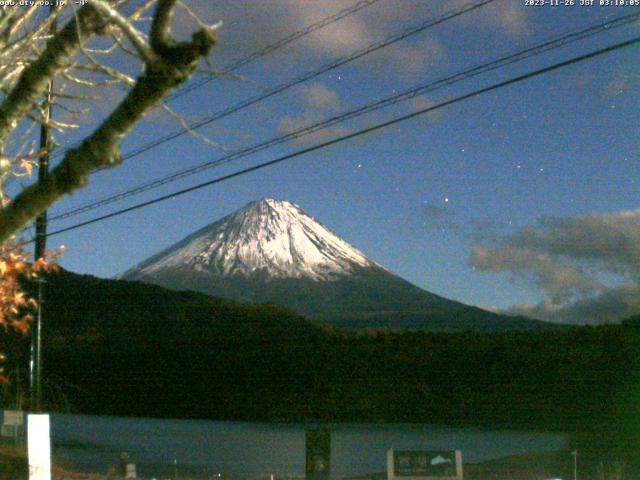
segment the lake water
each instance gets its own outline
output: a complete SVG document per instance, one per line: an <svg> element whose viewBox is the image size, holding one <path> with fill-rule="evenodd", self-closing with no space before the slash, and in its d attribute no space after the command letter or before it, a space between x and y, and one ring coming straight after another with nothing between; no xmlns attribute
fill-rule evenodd
<svg viewBox="0 0 640 480"><path fill-rule="evenodd" d="M236 479L268 478L271 473L278 477L304 477L306 424L284 424L108 417L52 414L51 421L54 461L85 471L104 473L108 464L118 464L120 450L128 451L130 461L137 463L138 477L169 479L188 477L207 480L217 473ZM386 451L391 448L403 450L461 450L464 462L474 462L520 453L552 451L564 448L568 436L558 433L507 431L495 431L471 428L453 428L425 425L413 425L339 424L322 426L331 429L331 473L333 478L345 478L386 470Z"/></svg>

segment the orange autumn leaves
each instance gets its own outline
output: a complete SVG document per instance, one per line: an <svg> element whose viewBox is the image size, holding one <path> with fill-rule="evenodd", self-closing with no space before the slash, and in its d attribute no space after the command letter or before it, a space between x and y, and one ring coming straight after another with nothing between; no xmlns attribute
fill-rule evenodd
<svg viewBox="0 0 640 480"><path fill-rule="evenodd" d="M30 254L25 251L25 241L18 241L14 239L0 245L0 326L6 331L13 330L23 334L27 333L38 303L24 291L21 282L25 280L33 280L41 273L57 269L54 260L58 253L48 252L41 258L30 261ZM26 155L10 157L0 155L0 206L4 207L12 202L4 187L10 177L30 177L37 164L37 159L43 153L32 148ZM7 383L7 379L2 374L2 369L0 369L0 383ZM4 360L4 356L0 351L0 361Z"/></svg>
<svg viewBox="0 0 640 480"><path fill-rule="evenodd" d="M0 325L6 331L12 329L24 334L28 331L30 324L34 317L34 313L37 307L37 302L24 291L21 282L36 279L40 273L57 270L57 266L54 260L58 252L49 252L43 257L31 262L29 260L30 253L24 251L24 241L17 241L13 240L0 246ZM6 383L8 379L0 374L0 383Z"/></svg>
<svg viewBox="0 0 640 480"><path fill-rule="evenodd" d="M5 189L6 180L10 177L29 177L37 166L37 158L45 151L41 150L36 151L32 148L27 154L13 157L7 157L0 154L0 205L4 206L11 202L11 198Z"/></svg>

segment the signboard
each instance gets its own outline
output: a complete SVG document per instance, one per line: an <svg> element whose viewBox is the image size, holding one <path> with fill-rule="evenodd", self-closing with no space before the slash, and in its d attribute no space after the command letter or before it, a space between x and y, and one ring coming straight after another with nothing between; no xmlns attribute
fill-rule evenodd
<svg viewBox="0 0 640 480"><path fill-rule="evenodd" d="M0 435L1 437L10 438L14 438L18 437L20 431L19 428L21 427L14 425L2 425L0 429Z"/></svg>
<svg viewBox="0 0 640 480"><path fill-rule="evenodd" d="M388 450L388 480L413 480L417 479L424 480L458 480L463 478L461 452L452 450L444 451L400 451Z"/></svg>
<svg viewBox="0 0 640 480"><path fill-rule="evenodd" d="M51 465L50 442L50 428L49 415L45 414L30 414L27 421L28 437L29 480L51 480Z"/></svg>
<svg viewBox="0 0 640 480"><path fill-rule="evenodd" d="M16 426L20 426L24 424L23 415L23 411L8 410L4 410L4 415L3 424L6 425Z"/></svg>
<svg viewBox="0 0 640 480"><path fill-rule="evenodd" d="M10 410L4 410L3 415L3 421L0 430L0 437L5 438L11 438L17 444L19 438L24 436L24 415L22 411Z"/></svg>
<svg viewBox="0 0 640 480"><path fill-rule="evenodd" d="M306 463L305 472L307 480L329 480L330 476L330 459L331 449L330 432L327 430L308 430L305 435L306 445Z"/></svg>

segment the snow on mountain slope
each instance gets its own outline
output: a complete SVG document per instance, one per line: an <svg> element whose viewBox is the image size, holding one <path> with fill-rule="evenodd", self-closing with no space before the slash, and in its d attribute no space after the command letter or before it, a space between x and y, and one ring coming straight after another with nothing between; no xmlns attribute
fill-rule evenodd
<svg viewBox="0 0 640 480"><path fill-rule="evenodd" d="M542 323L520 318L505 317L448 299L422 289L386 270L312 218L296 205L286 201L263 199L254 202L220 220L205 227L121 275L122 279L154 284L175 290L190 290L243 302L255 303L268 302L280 304L308 318L325 323L353 328L401 328L455 331L478 330L483 331L540 328Z"/></svg>
<svg viewBox="0 0 640 480"><path fill-rule="evenodd" d="M307 214L299 207L289 202L266 198L252 203L224 218L198 231L127 272L123 276L146 276L176 268L226 277L242 277L249 278L255 275L265 275L269 278L306 278L319 281L330 280L352 273L356 268L381 267Z"/></svg>

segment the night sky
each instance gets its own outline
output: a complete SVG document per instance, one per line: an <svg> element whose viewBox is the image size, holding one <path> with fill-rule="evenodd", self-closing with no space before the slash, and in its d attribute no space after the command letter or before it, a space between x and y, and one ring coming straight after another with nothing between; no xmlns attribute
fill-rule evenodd
<svg viewBox="0 0 640 480"><path fill-rule="evenodd" d="M207 224L263 196L292 201L370 257L420 287L461 302L563 322L611 322L640 311L640 168L640 101L639 46L633 46L435 111L371 134L317 151L278 165L49 239L49 247L67 246L60 263L70 270L110 278ZM199 130L220 148L188 135L131 159L115 169L94 174L87 187L55 205L50 216L223 155L224 151L245 147L408 88L431 81L561 35L632 13L640 7L596 6L526 6L524 0L499 0L281 93ZM197 120L430 18L461 7L466 1L380 0L374 4L181 97L169 104L188 121ZM640 35L638 21L408 101L335 126L331 129L192 176L108 207L49 224L54 230L310 146L539 68ZM210 59L213 70L222 72L228 64L355 3L338 0L227 1L193 0L186 2L206 23L224 22ZM181 127L172 116L157 110L124 141L125 152ZM90 125L116 103L120 91L110 91L84 121ZM176 35L185 35L196 27L184 11L176 18ZM205 63L195 79L204 78L209 68ZM78 138L87 129L81 129L62 143Z"/></svg>

